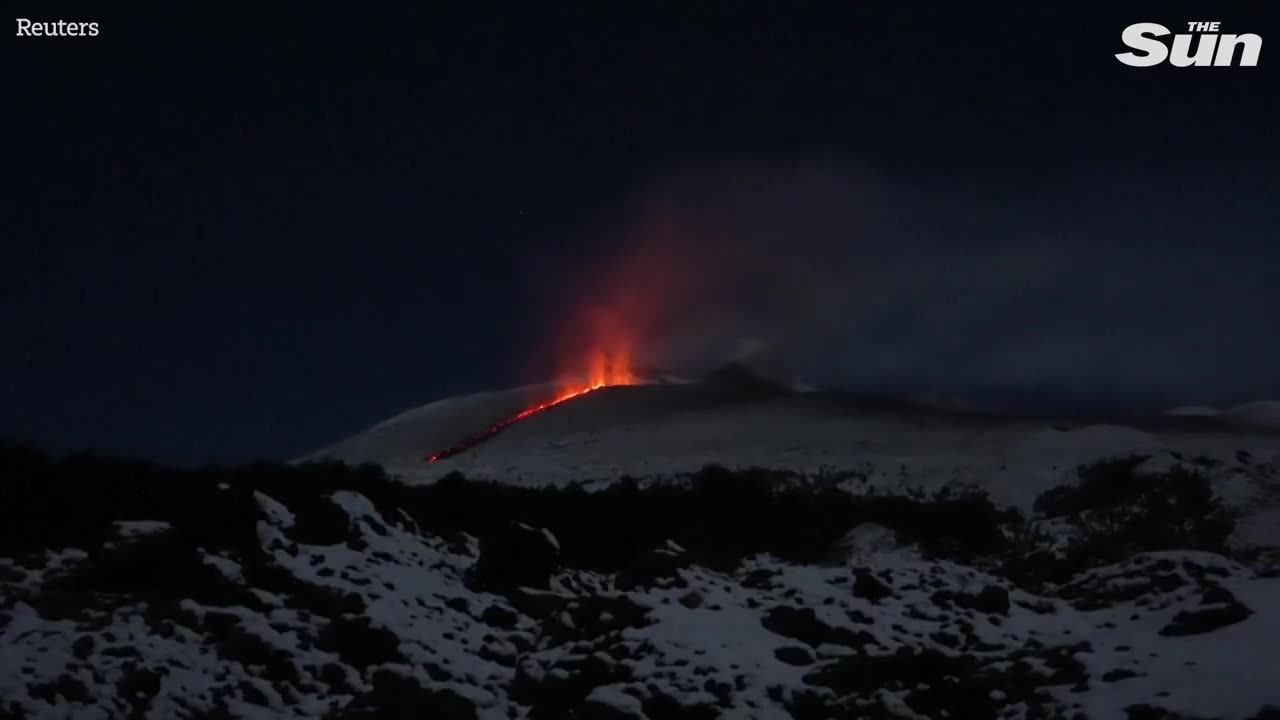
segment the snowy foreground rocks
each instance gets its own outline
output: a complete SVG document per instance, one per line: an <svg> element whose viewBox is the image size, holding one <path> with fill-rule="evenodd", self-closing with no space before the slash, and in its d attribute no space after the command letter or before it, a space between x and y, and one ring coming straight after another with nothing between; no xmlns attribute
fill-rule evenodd
<svg viewBox="0 0 1280 720"><path fill-rule="evenodd" d="M929 525L902 518L949 518L955 527L980 505L934 507L902 498L851 505L857 524L841 530L821 561L762 552L727 556L723 546L750 547L754 540L715 535L688 545L663 539L615 557L590 546L573 524L559 534L513 517L491 497L463 506L460 493L423 499L424 507L396 507L396 494L381 485L319 483L311 490L252 481L216 484L188 511L143 498L94 530L7 539L0 565L0 718L581 718L591 720L738 718L1280 718L1280 576L1224 549L1152 549L1148 534L1156 508L1089 496L1090 487L1055 494L1036 529L1004 527L1005 542L968 534L929 539ZM1104 523L1134 548L1110 557L1086 541ZM446 518L474 518L475 533L434 526L432 507L447 506ZM521 496L520 506L591 503L589 496ZM689 499L690 527L717 523ZM1180 498L1177 479L1141 490ZM598 529L601 546L612 542L606 516ZM1186 545L1215 544L1188 531ZM633 513L650 512L633 498Z"/></svg>

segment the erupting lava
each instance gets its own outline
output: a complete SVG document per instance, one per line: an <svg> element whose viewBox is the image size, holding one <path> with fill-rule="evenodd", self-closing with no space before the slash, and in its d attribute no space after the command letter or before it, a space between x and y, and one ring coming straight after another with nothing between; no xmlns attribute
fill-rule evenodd
<svg viewBox="0 0 1280 720"><path fill-rule="evenodd" d="M426 457L426 462L433 462L459 454L491 438L503 430L524 419L572 399L604 387L635 384L636 380L631 370L627 354L619 352L608 353L600 351L591 354L585 381L564 384L553 398L533 405L479 432L465 438L447 448Z"/></svg>

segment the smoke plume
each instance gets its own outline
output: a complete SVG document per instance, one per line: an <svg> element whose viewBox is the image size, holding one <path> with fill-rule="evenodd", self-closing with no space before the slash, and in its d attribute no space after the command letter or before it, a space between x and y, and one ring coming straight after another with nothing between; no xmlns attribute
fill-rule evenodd
<svg viewBox="0 0 1280 720"><path fill-rule="evenodd" d="M1124 179L1047 187L906 185L857 167L827 163L745 163L673 174L637 193L585 250L563 263L566 303L555 312L559 355L569 364L594 345L624 346L633 364L696 372L731 359L750 359L813 384L892 394L949 393L1018 405L1042 401L1128 406L1145 403L1229 402L1276 390L1277 345L1269 309L1280 306L1276 283L1262 258L1277 256L1265 243L1268 222L1239 209L1248 205L1230 188Z"/></svg>

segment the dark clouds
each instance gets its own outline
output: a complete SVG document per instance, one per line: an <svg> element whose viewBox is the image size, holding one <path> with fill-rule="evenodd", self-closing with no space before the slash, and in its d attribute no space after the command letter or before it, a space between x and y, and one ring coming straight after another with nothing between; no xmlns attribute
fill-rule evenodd
<svg viewBox="0 0 1280 720"><path fill-rule="evenodd" d="M744 353L815 383L891 393L949 392L1025 407L1043 402L1130 408L1168 402L1232 402L1276 391L1276 360L1280 344L1269 328L1280 297L1274 274L1276 222L1265 212L1262 191L1218 178L1112 178L1059 186L912 186L848 162L790 160L726 164L676 173L638 193L601 244L608 249L592 265L584 261L566 263L578 276L576 306L632 333L640 362L698 370Z"/></svg>

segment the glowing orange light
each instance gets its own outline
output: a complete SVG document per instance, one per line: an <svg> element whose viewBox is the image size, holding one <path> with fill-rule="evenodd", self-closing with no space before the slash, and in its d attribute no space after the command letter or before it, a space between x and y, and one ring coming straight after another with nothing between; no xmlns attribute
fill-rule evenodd
<svg viewBox="0 0 1280 720"><path fill-rule="evenodd" d="M636 378L630 368L629 355L624 349L611 352L599 351L592 352L588 361L585 382L573 381L561 387L553 398L529 407L497 423L482 431L469 436L449 447L426 457L426 462L432 462L458 454L487 440L508 427L537 413L604 387L636 384Z"/></svg>

